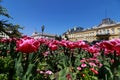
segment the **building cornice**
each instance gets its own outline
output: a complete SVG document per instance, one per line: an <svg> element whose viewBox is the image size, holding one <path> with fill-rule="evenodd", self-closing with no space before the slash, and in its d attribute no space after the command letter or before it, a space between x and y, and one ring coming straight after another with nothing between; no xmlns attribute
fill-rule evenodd
<svg viewBox="0 0 120 80"><path fill-rule="evenodd" d="M69 34L73 34L83 32L92 31L100 29L108 28L115 27L120 25L120 23L115 23L117 24L111 24L107 25L100 27L102 26L96 27L94 27L80 31L76 32L69 33Z"/></svg>

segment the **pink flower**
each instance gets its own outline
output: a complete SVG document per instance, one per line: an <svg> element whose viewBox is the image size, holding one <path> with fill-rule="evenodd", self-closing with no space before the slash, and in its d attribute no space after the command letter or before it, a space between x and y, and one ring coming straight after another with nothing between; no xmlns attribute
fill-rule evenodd
<svg viewBox="0 0 120 80"><path fill-rule="evenodd" d="M49 42L49 46L50 50L55 51L53 50L57 50L58 46L56 44L50 43Z"/></svg>
<svg viewBox="0 0 120 80"><path fill-rule="evenodd" d="M5 38L2 38L0 41L1 43L5 43L10 41L9 40Z"/></svg>
<svg viewBox="0 0 120 80"><path fill-rule="evenodd" d="M83 63L87 61L86 60L84 57L82 60L79 61Z"/></svg>
<svg viewBox="0 0 120 80"><path fill-rule="evenodd" d="M32 39L21 39L17 41L17 48L16 49L21 52L25 53L29 53L36 52L38 49L40 44L39 41Z"/></svg>
<svg viewBox="0 0 120 80"><path fill-rule="evenodd" d="M49 74L49 75L53 74L53 72L49 70L45 72L45 74Z"/></svg>
<svg viewBox="0 0 120 80"><path fill-rule="evenodd" d="M120 55L120 43L119 43L114 47L118 55Z"/></svg>
<svg viewBox="0 0 120 80"><path fill-rule="evenodd" d="M82 65L81 63L81 67L84 68L87 66L84 62Z"/></svg>
<svg viewBox="0 0 120 80"><path fill-rule="evenodd" d="M81 66L80 68L78 65L77 70L81 70Z"/></svg>
<svg viewBox="0 0 120 80"><path fill-rule="evenodd" d="M95 68L96 64L92 62L91 62L89 64L90 66L94 66Z"/></svg>
<svg viewBox="0 0 120 80"><path fill-rule="evenodd" d="M113 64L114 63L114 59L110 60L111 63Z"/></svg>
<svg viewBox="0 0 120 80"><path fill-rule="evenodd" d="M99 66L99 68L103 66L103 64L99 63L98 68Z"/></svg>
<svg viewBox="0 0 120 80"><path fill-rule="evenodd" d="M44 71L42 71L39 69L36 70L37 73L44 74Z"/></svg>
<svg viewBox="0 0 120 80"><path fill-rule="evenodd" d="M39 71L40 74L44 74L44 72L43 71Z"/></svg>
<svg viewBox="0 0 120 80"><path fill-rule="evenodd" d="M59 42L59 44L65 47L67 47L67 42L69 41L63 40Z"/></svg>
<svg viewBox="0 0 120 80"><path fill-rule="evenodd" d="M74 42L69 42L68 41L67 46L69 49L74 49L75 47Z"/></svg>
<svg viewBox="0 0 120 80"><path fill-rule="evenodd" d="M96 53L97 53L101 50L95 46L91 46L89 47L88 47L87 51L93 54Z"/></svg>
<svg viewBox="0 0 120 80"><path fill-rule="evenodd" d="M104 41L100 43L100 47L104 49L105 48L108 50L114 50L114 46L113 42L109 41Z"/></svg>
<svg viewBox="0 0 120 80"><path fill-rule="evenodd" d="M76 47L86 49L89 45L83 41L82 40L75 42L76 46Z"/></svg>
<svg viewBox="0 0 120 80"><path fill-rule="evenodd" d="M43 38L39 38L38 41L42 44L49 41L47 41L47 40Z"/></svg>
<svg viewBox="0 0 120 80"><path fill-rule="evenodd" d="M43 53L44 57L48 56L49 54L49 52L47 51Z"/></svg>
<svg viewBox="0 0 120 80"><path fill-rule="evenodd" d="M67 74L66 76L67 80L72 80L72 78L70 74Z"/></svg>

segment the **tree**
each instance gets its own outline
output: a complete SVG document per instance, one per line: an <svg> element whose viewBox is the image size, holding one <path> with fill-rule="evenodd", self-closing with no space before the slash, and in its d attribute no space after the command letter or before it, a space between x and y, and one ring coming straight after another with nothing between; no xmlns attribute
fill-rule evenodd
<svg viewBox="0 0 120 80"><path fill-rule="evenodd" d="M11 23L6 23L9 21L2 21L4 20L0 21L0 31L1 31L5 33L10 37L21 37L22 35L20 34L23 34L19 32L19 29L23 29L24 28L19 26L21 25L15 25Z"/></svg>
<svg viewBox="0 0 120 80"><path fill-rule="evenodd" d="M19 29L23 29L24 28L19 26L21 25L15 25L11 23L7 23L9 22L6 20L2 20L4 19L0 20L0 32L4 32L6 34L10 37L21 37L22 33L19 32ZM8 18L12 18L8 13L6 8L5 8L0 5L0 16L4 16ZM0 1L1 3L1 0Z"/></svg>
<svg viewBox="0 0 120 80"><path fill-rule="evenodd" d="M7 13L7 9L3 7L0 5L0 16L4 16L10 18L12 17ZM0 0L1 3L2 0Z"/></svg>

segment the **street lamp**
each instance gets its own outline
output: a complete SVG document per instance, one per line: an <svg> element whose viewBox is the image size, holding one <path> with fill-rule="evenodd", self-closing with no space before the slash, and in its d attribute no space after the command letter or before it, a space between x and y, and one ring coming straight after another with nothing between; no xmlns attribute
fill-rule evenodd
<svg viewBox="0 0 120 80"><path fill-rule="evenodd" d="M45 27L43 24L41 27L42 32L42 36L43 38L43 34Z"/></svg>

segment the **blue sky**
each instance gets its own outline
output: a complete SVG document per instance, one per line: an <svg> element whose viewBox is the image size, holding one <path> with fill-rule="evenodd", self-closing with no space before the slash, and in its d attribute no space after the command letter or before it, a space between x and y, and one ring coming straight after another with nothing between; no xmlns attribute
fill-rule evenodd
<svg viewBox="0 0 120 80"><path fill-rule="evenodd" d="M44 32L52 34L56 34L60 35L69 29L74 27L75 26L80 26L84 28L88 28L99 24L101 21L103 19L107 17L108 17L118 22L120 22L120 0L3 0L1 4L2 4L3 7L7 8L8 12L13 18L14 19L8 19L9 21L15 24L18 24L24 27L24 31L23 29L21 32L26 35L30 35L35 31L41 32L41 26L43 25L45 26L45 30ZM4 19L6 19L5 17Z"/></svg>

